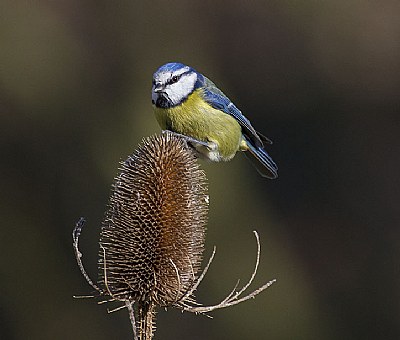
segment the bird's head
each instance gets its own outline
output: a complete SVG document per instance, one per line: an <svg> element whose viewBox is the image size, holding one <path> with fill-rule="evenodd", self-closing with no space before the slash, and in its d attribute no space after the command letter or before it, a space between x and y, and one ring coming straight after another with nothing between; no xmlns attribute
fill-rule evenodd
<svg viewBox="0 0 400 340"><path fill-rule="evenodd" d="M152 102L156 107L167 108L176 106L182 103L199 85L199 81L202 75L198 73L192 68L180 63L172 62L174 63L168 63L160 67L153 75L152 90Z"/></svg>

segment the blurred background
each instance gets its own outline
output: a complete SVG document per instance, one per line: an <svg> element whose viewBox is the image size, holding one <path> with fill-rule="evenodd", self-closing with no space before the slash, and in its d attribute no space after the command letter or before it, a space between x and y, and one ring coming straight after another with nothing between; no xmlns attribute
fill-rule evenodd
<svg viewBox="0 0 400 340"><path fill-rule="evenodd" d="M213 319L173 310L159 310L156 339L400 339L400 228L400 141L400 2L396 0L372 1L238 1L76 1L39 1L33 2L2 0L0 6L0 212L1 216L0 287L0 339L131 339L130 324L126 310L108 314L106 305L98 306L95 300L76 300L71 296L88 294L92 291L79 272L73 255L71 232L80 215L87 218L80 245L88 272L95 278L99 230L118 163L132 153L142 138L160 132L151 108L151 77L159 66L170 61L183 61L208 76L228 95L260 131L275 142L268 150L279 166L279 179L272 181L261 178L241 154L227 164L202 164L209 178L211 205L206 257L217 244L217 256L196 297L205 304L216 304L232 289L237 279L244 283L251 274L257 249L252 230L258 230L262 247L260 268L253 289L274 277L278 281L255 299L240 305L212 313Z"/></svg>

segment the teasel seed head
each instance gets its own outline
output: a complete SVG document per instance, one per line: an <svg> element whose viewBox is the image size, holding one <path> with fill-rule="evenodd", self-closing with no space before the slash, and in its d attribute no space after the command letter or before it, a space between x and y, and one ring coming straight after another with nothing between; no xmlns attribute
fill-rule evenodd
<svg viewBox="0 0 400 340"><path fill-rule="evenodd" d="M208 199L205 173L199 167L193 152L181 138L169 133L146 138L133 154L121 164L118 174L114 182L108 210L102 225L100 240L99 273L98 286L118 300L147 303L157 306L167 306L179 300L192 287L200 268L204 246L205 232L208 210Z"/></svg>

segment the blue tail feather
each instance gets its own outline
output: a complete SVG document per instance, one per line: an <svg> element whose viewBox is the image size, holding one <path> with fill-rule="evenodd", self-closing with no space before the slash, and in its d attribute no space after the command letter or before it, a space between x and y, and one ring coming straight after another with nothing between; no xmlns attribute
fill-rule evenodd
<svg viewBox="0 0 400 340"><path fill-rule="evenodd" d="M249 152L244 153L252 163L263 177L274 179L278 177L278 168L276 164L272 159L264 148L255 146L246 138L246 141L249 148Z"/></svg>

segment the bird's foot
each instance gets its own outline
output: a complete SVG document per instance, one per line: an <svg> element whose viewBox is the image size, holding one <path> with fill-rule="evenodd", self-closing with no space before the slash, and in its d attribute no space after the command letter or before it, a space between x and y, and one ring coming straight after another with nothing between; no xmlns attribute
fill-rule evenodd
<svg viewBox="0 0 400 340"><path fill-rule="evenodd" d="M162 130L162 133L170 133L185 140L186 142L191 144L194 146L203 146L210 150L215 150L216 146L216 144L212 142L207 142L198 140L192 137L177 133L172 131L166 130Z"/></svg>

